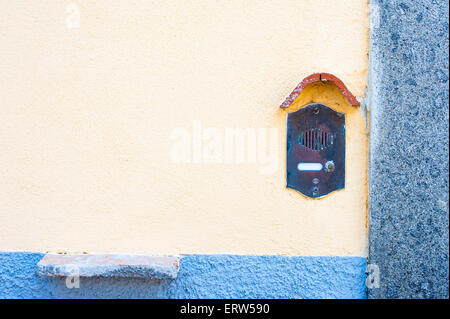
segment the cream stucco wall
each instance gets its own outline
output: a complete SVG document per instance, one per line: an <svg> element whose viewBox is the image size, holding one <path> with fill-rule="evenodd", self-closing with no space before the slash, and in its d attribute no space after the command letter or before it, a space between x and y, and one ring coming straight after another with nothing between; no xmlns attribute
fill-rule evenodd
<svg viewBox="0 0 450 319"><path fill-rule="evenodd" d="M277 108L302 78L314 72L330 72L341 78L359 99L364 93L367 75L368 27L367 1L353 0L237 1L0 1L0 250L91 252L125 252L158 254L203 253L314 255L366 255L367 143L365 123L361 111L349 106L333 85L317 84L309 87L293 105L292 110L311 102L322 102L347 115L347 187L320 200L311 200L285 187L286 112ZM212 129L220 135L227 128L271 128L277 132L276 143L269 143L275 169L263 174L259 159L254 163L247 158L241 163L177 163L173 161L174 133L181 130L194 134L193 124ZM74 7L79 9L79 28L76 23Z"/></svg>

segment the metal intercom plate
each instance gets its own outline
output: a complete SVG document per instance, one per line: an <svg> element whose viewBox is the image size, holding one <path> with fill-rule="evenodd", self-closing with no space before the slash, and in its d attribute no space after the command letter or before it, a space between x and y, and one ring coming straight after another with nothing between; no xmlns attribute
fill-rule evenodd
<svg viewBox="0 0 450 319"><path fill-rule="evenodd" d="M345 114L339 113L322 104L310 104L295 112L288 114L287 127L287 187L294 189L309 197L318 198L331 192L345 187Z"/></svg>

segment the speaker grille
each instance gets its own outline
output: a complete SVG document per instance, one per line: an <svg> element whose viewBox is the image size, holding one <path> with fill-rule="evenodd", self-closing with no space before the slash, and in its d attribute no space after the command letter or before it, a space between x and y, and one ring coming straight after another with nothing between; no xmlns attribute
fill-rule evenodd
<svg viewBox="0 0 450 319"><path fill-rule="evenodd" d="M335 137L334 135L326 131L317 128L313 128L302 132L299 134L298 143L299 144L311 150L318 151L325 149L334 144Z"/></svg>

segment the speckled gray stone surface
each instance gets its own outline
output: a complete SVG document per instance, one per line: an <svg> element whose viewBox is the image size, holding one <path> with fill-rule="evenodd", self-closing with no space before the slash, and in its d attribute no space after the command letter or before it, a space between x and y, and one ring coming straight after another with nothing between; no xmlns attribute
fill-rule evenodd
<svg viewBox="0 0 450 319"><path fill-rule="evenodd" d="M380 287L368 289L368 298L449 298L449 259L448 206L449 132L448 128L449 112L448 33L449 29L448 16L449 10L447 1L376 0L371 2L370 105L371 119L370 148L370 206L369 210L370 236L369 263L378 265L380 272Z"/></svg>

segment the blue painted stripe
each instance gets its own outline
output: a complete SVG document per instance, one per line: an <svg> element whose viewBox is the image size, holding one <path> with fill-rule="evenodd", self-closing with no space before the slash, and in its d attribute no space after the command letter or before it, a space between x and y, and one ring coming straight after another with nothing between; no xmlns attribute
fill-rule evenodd
<svg viewBox="0 0 450 319"><path fill-rule="evenodd" d="M189 255L181 258L180 271L176 280L156 280L124 278L80 278L80 288L66 288L65 279L53 278L43 278L36 276L36 265L44 255L40 253L12 252L0 252L0 298L366 298L365 273L367 259L360 257L303 257L269 256L211 255Z"/></svg>

